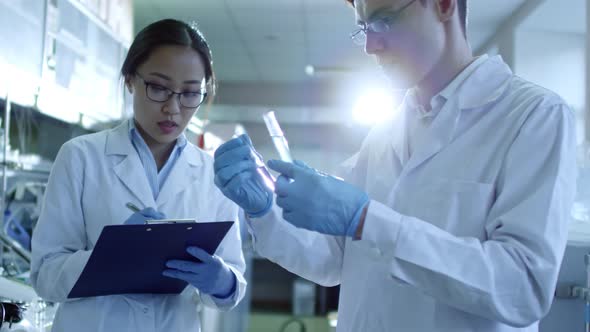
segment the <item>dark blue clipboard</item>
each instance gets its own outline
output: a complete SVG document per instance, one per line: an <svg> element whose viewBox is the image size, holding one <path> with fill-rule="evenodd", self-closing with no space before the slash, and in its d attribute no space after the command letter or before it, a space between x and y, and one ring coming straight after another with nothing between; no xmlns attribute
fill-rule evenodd
<svg viewBox="0 0 590 332"><path fill-rule="evenodd" d="M220 243L234 223L231 221L216 222L180 223L135 225L110 225L104 227L89 259L82 273L67 298L75 298L101 296L119 294L136 294L140 293L159 294L178 294L188 285L184 281L163 276L162 272L165 268L165 262L170 259L198 260L186 252L187 246L197 246L211 254L215 252Z"/></svg>

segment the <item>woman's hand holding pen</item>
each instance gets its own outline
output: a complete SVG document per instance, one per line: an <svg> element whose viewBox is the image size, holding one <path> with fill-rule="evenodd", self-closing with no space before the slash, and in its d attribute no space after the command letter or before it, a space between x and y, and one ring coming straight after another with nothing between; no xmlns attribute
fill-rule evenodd
<svg viewBox="0 0 590 332"><path fill-rule="evenodd" d="M134 209L126 205L135 212L123 223L126 225L146 224L146 220L154 220L165 219L165 215L163 213L159 212L154 209L150 207L140 210L137 208Z"/></svg>
<svg viewBox="0 0 590 332"><path fill-rule="evenodd" d="M195 247L188 247L187 252L200 261L173 260L169 260L166 264L167 269L163 271L163 275L168 277L180 279L189 283L203 293L211 295L220 298L226 298L234 294L236 286L236 278L233 272L228 266L220 257L209 254L201 248Z"/></svg>

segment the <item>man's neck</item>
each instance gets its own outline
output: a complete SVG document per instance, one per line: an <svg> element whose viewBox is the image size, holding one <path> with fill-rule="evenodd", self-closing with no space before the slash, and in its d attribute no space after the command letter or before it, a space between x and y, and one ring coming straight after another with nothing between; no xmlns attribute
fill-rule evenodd
<svg viewBox="0 0 590 332"><path fill-rule="evenodd" d="M427 76L415 88L419 103L426 109L430 110L431 107L430 102L432 98L446 87L451 82L467 67L476 59L468 48L460 52L455 52L444 57L441 60Z"/></svg>

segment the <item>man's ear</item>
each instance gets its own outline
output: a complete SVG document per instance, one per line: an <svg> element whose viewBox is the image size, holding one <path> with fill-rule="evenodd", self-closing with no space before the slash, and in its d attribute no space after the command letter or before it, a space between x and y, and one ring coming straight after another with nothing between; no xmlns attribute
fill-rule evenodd
<svg viewBox="0 0 590 332"><path fill-rule="evenodd" d="M437 13L441 21L441 22L445 22L451 19L456 9L457 3L456 5L456 0L435 0L436 5Z"/></svg>

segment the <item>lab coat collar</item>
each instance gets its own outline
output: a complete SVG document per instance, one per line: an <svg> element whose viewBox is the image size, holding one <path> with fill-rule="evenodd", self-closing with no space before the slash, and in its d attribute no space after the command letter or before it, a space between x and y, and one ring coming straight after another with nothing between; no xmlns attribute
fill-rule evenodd
<svg viewBox="0 0 590 332"><path fill-rule="evenodd" d="M430 103L433 109L437 109L436 104L442 97L446 102L452 98L459 98L459 108L464 109L473 109L478 108L499 98L505 90L512 74L511 69L507 66L499 55L490 57L486 54L478 57L460 73L444 88L431 99ZM403 100L407 107L415 109L420 109L416 96L415 89L410 89Z"/></svg>
<svg viewBox="0 0 590 332"><path fill-rule="evenodd" d="M417 167L424 162L439 152L444 147L448 145L454 136L457 125L460 118L461 111L457 99L451 98L443 106L438 115L434 120L431 125L421 138L417 145L418 147L410 157L406 165L403 170L402 175ZM408 144L402 144L405 146Z"/></svg>
<svg viewBox="0 0 590 332"><path fill-rule="evenodd" d="M507 88L513 75L512 71L499 55L491 57L482 56L483 60L470 74L470 75L458 84L454 94L458 100L458 107L463 110L472 109L480 109L484 106L495 101L500 98ZM453 98L452 94L446 96L447 100Z"/></svg>
<svg viewBox="0 0 590 332"><path fill-rule="evenodd" d="M466 80L483 64L489 59L489 55L485 54L476 58L465 68L444 88L436 95L443 97L447 100L451 98L462 84Z"/></svg>
<svg viewBox="0 0 590 332"><path fill-rule="evenodd" d="M199 181L198 175L202 173L194 169L202 164L202 162L199 158L199 153L194 145L189 144L183 150L163 185L156 201L158 206L160 206L168 201L168 200L173 199L182 191L186 190L187 187L199 186L195 182Z"/></svg>
<svg viewBox="0 0 590 332"><path fill-rule="evenodd" d="M411 157L404 168L404 174L417 167L437 153L452 141L462 112L466 110L486 109L484 106L500 98L508 86L512 73L509 67L505 64L500 56L488 57L482 56L469 66L436 96L443 96L446 100L439 113L418 144L418 148ZM405 139L400 140L398 135L394 141L393 146L400 160L404 160L404 145ZM404 107L403 112L412 111Z"/></svg>
<svg viewBox="0 0 590 332"><path fill-rule="evenodd" d="M135 153L132 143L128 135L129 129L129 122L130 121L126 120L116 127L110 130L107 135L106 144L106 155L127 155Z"/></svg>
<svg viewBox="0 0 590 332"><path fill-rule="evenodd" d="M118 126L110 130L107 136L106 149L106 155L125 155L136 154L129 137L130 123L125 121ZM193 166L197 166L202 164L202 160L198 157L198 153L190 153L183 158L186 158L186 162ZM189 148L188 141L183 133L179 138L177 145L182 147Z"/></svg>
<svg viewBox="0 0 590 332"><path fill-rule="evenodd" d="M407 108L421 113L420 117L431 116L436 116L441 107L440 105L454 96L458 89L471 74L481 65L489 59L487 54L478 57L474 60L464 69L445 87L439 92L431 98L430 102L431 110L429 111L425 110L418 100L418 96L416 88L408 90L404 98L404 102Z"/></svg>
<svg viewBox="0 0 590 332"><path fill-rule="evenodd" d="M129 135L129 123L126 121L120 125L110 130L107 136L105 155L117 155L126 156L121 161L113 165L113 170L130 192L146 207L156 207L156 202L153 197L148 181L143 172L143 166L139 158L132 145ZM187 183L191 183L196 180L196 172L193 168L200 166L203 162L198 151L194 151L195 147L191 144L187 144L173 167L158 196L158 206L177 194L185 188Z"/></svg>
<svg viewBox="0 0 590 332"><path fill-rule="evenodd" d="M139 157L133 148L131 140L129 137L129 121L124 121L123 123L109 131L107 135L105 153L108 156L119 155L125 157L122 159L116 158L112 158L113 162L113 170L119 179L131 193L134 196L140 201L143 207L155 207L155 203L149 183L143 171L143 166Z"/></svg>

